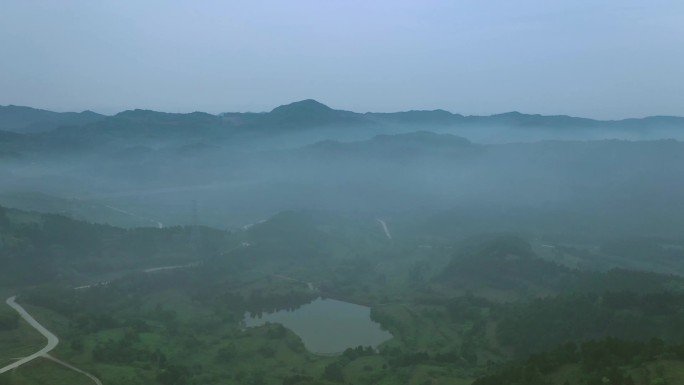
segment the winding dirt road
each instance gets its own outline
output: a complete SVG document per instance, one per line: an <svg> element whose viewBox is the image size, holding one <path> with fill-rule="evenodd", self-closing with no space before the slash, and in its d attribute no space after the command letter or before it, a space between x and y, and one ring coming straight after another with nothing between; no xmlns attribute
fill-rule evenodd
<svg viewBox="0 0 684 385"><path fill-rule="evenodd" d="M0 374L9 371L47 354L57 346L59 342L59 338L52 333L35 320L22 306L16 303L16 296L12 296L6 300L7 305L11 307L20 314L23 319L27 322L47 339L47 345L37 352L29 356L23 358L15 362L0 369Z"/></svg>
<svg viewBox="0 0 684 385"><path fill-rule="evenodd" d="M0 368L0 374L4 373L17 368L40 357L46 358L54 361L59 364L88 377L97 385L102 385L102 382L97 378L91 374L81 370L65 362L51 356L48 353L54 349L59 344L59 338L43 326L37 321L20 305L16 301L16 296L12 296L6 300L6 304L11 307L20 314L20 316L47 339L47 344L42 349L31 355L20 359L11 364L4 367Z"/></svg>

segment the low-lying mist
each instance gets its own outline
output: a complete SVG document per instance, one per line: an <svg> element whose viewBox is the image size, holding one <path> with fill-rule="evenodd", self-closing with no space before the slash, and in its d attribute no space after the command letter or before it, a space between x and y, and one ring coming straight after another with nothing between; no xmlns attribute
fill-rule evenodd
<svg viewBox="0 0 684 385"><path fill-rule="evenodd" d="M242 226L284 210L307 209L347 212L370 216L451 210L477 210L490 220L490 226L509 228L512 212L525 213L519 220L535 229L583 232L601 231L662 233L675 234L682 230L681 193L684 189L684 144L673 140L637 141L610 140L590 141L544 141L527 143L479 144L458 136L423 131L403 134L379 135L367 140L350 141L328 140L302 146L275 148L263 143L288 135L275 136L254 147L255 138L236 138L219 141L201 140L193 136L185 143L151 145L148 141L128 138L125 144L109 143L102 148L24 153L20 156L4 161L0 167L3 181L0 203L41 210L40 201L51 200L51 206L82 219L97 220L88 212L97 206L129 218L112 220L119 225L131 222L177 224L197 222L223 228ZM40 198L31 197L28 192L46 194Z"/></svg>

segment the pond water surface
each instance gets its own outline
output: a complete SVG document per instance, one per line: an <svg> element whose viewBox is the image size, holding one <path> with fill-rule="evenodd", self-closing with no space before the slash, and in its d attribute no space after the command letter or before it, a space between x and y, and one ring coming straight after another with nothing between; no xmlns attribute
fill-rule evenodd
<svg viewBox="0 0 684 385"><path fill-rule="evenodd" d="M320 298L293 311L284 310L269 314L264 314L260 317L246 314L244 320L246 327L261 326L267 322L279 323L296 333L302 339L306 349L313 353L330 354L339 353L350 347L355 347L360 345L377 347L381 343L393 338L389 332L381 329L380 325L370 319L370 308L337 300Z"/></svg>

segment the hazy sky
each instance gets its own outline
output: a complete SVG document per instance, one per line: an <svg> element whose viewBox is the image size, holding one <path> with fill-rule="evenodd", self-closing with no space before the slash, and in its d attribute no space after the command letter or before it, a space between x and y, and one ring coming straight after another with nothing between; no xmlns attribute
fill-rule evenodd
<svg viewBox="0 0 684 385"><path fill-rule="evenodd" d="M314 98L332 107L363 112L440 108L466 114L487 114L516 110L529 113L566 114L603 118L637 117L657 114L684 115L684 0L637 0L486 0L405 1L397 0L307 0L183 1L161 0L74 1L0 0L0 105L17 104L63 111L90 109L107 114L136 107L175 112L200 110L214 113L226 111L264 111L299 99Z"/></svg>

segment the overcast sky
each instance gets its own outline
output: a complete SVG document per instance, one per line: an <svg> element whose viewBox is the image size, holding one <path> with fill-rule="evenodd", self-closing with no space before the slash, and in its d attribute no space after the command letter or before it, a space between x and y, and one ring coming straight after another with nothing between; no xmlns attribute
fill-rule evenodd
<svg viewBox="0 0 684 385"><path fill-rule="evenodd" d="M360 0L312 0L178 1L166 0L68 1L0 0L0 105L25 105L61 111L90 109L108 114L135 107L175 112L267 111L278 105L312 97L334 108L363 112L440 108L464 114L488 114L516 110L529 113L564 114L602 118L639 117L649 115L684 115L684 0L564 0L446 0L442 1Z"/></svg>

